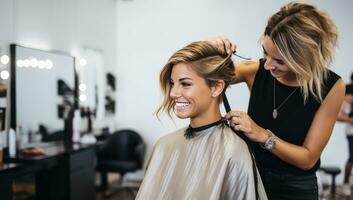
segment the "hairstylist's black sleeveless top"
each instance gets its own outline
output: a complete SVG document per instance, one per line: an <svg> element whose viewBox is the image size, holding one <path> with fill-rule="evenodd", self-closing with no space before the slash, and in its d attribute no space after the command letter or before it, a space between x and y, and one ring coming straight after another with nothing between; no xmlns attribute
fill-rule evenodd
<svg viewBox="0 0 353 200"><path fill-rule="evenodd" d="M313 96L310 95L306 104L305 104L299 87L295 92L279 109L277 118L273 120L272 113L274 108L273 101L273 94L274 78L264 67L265 59L260 59L260 65L255 77L252 89L249 103L248 112L249 116L260 126L271 131L278 137L290 143L298 145L302 145L309 130L315 114L321 104L315 100ZM294 174L306 174L315 172L320 167L320 159L312 169L305 171L283 161L270 152L260 147L258 143L251 142L251 143L258 166L261 171L267 168ZM278 107L297 87L286 86L275 80L276 92L276 106ZM336 82L340 77L332 71L329 71L329 75L324 85L324 99Z"/></svg>

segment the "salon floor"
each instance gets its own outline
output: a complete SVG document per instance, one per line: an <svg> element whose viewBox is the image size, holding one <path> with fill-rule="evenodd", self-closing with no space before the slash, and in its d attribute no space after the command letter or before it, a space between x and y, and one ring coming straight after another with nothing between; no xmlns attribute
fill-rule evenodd
<svg viewBox="0 0 353 200"><path fill-rule="evenodd" d="M344 191L345 189L347 190L349 188L343 188L342 184L341 186L340 184L338 187L337 185L336 191L334 195L331 194L331 190L330 186L324 186L322 194L321 194L319 199L322 200L353 200L353 184L350 189L350 190L350 194L352 195L347 195L347 193L348 191Z"/></svg>
<svg viewBox="0 0 353 200"><path fill-rule="evenodd" d="M97 189L96 196L96 200L134 200L136 194L138 190L137 186L140 184L136 183L132 183L128 189L118 189L114 186L118 185L118 180L117 180L110 182L111 188L109 197L105 196L103 191L99 189ZM14 185L14 200L35 200L35 186L32 180L27 182L20 182L22 183L16 182Z"/></svg>
<svg viewBox="0 0 353 200"><path fill-rule="evenodd" d="M101 193L98 193L97 198L97 200L130 200L134 199L134 197L131 192L130 192L127 190L123 190L121 191L116 193L109 198L103 198ZM337 194L335 195L330 195L327 191L325 197L321 197L320 200L353 200L353 195L349 196L342 195L342 194L340 191L341 188L339 186L337 189ZM352 190L351 194L353 194L353 188L350 189ZM328 192L329 189L330 188L326 188Z"/></svg>
<svg viewBox="0 0 353 200"><path fill-rule="evenodd" d="M133 200L134 198L134 192L135 194L137 190L136 188L131 190L129 189L120 189L122 190L113 189L111 194L108 198L104 196L104 192L99 190L97 191L96 200ZM14 200L35 200L34 192L35 190L34 185L30 183L22 183L20 184L15 184L14 190L15 192L15 196ZM329 193L329 189L331 188L325 187L324 190L324 197L321 197L320 200L353 200L353 195L347 196L343 195L341 186L338 186L336 195L330 195ZM351 189L351 194L353 194L353 185ZM114 181L110 184L114 186Z"/></svg>
<svg viewBox="0 0 353 200"><path fill-rule="evenodd" d="M122 190L121 191L114 193L111 197L107 198L102 196L104 195L100 192L97 194L96 199L97 200L134 200L134 195L127 190Z"/></svg>

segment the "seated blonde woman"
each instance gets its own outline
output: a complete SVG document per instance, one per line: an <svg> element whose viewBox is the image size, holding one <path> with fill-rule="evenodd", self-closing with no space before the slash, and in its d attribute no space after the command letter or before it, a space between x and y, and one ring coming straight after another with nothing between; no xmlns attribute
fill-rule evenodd
<svg viewBox="0 0 353 200"><path fill-rule="evenodd" d="M170 116L173 112L179 119L189 119L190 125L175 131L160 138L154 147L152 154L148 163L146 173L136 199L151 200L176 200L197 199L201 200L212 199L239 199L244 200L267 199L258 171L253 169L252 159L246 143L232 131L228 125L227 120L223 119L220 110L220 103L227 87L232 81L234 74L234 66L230 55L221 52L207 42L194 42L174 53L163 68L160 74L160 83L164 96L164 101L157 111L157 116L165 110Z"/></svg>

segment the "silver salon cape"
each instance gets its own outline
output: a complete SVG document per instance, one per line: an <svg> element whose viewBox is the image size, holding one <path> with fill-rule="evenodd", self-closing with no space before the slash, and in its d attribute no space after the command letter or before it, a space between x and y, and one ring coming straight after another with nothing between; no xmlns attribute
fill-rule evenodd
<svg viewBox="0 0 353 200"><path fill-rule="evenodd" d="M136 198L138 200L206 200L210 199L215 200L255 200L255 187L251 155L245 142L232 131L228 126L221 124L196 133L196 136L190 139L186 139L184 135L186 128L181 129L160 138L154 147L153 151L147 166L147 170L143 181ZM267 200L266 194L259 173L258 175L258 191L260 200Z"/></svg>

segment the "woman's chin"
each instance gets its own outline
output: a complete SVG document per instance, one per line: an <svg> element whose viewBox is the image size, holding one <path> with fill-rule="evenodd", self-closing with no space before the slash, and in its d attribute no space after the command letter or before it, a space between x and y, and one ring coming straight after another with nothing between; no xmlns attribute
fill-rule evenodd
<svg viewBox="0 0 353 200"><path fill-rule="evenodd" d="M189 114L185 112L178 111L177 110L175 114L178 118L183 119L189 118Z"/></svg>
<svg viewBox="0 0 353 200"><path fill-rule="evenodd" d="M277 72L270 70L270 72L272 76L277 78L279 74Z"/></svg>
<svg viewBox="0 0 353 200"><path fill-rule="evenodd" d="M271 75L275 78L280 78L284 75L282 73L278 72L276 72L270 71Z"/></svg>

